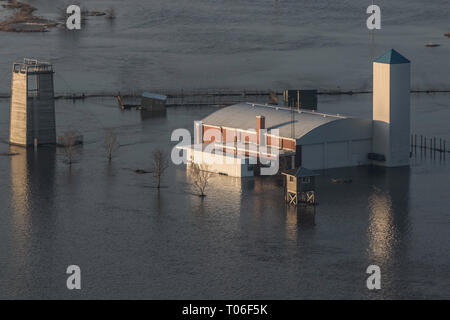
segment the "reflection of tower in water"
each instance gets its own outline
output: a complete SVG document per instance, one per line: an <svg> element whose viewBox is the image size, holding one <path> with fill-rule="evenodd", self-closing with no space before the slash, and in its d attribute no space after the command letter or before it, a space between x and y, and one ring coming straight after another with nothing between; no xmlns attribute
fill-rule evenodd
<svg viewBox="0 0 450 320"><path fill-rule="evenodd" d="M409 167L404 168L386 169L377 168L376 171L380 171L380 174L376 174L376 181L373 185L373 189L368 199L370 212L368 230L368 257L371 263L377 264L381 267L382 265L394 263L393 258L406 253L404 245L404 240L407 236L408 228L409 194Z"/></svg>
<svg viewBox="0 0 450 320"><path fill-rule="evenodd" d="M54 147L41 147L37 153L31 149L11 145L10 148L10 181L12 217L12 232L14 237L13 248L14 256L12 260L12 266L17 269L27 270L28 276L32 277L31 255L40 253L38 257L48 262L52 255L51 247L54 245L51 235L53 233L55 222L54 220L55 216L53 206L54 193L55 159L56 155Z"/></svg>
<svg viewBox="0 0 450 320"><path fill-rule="evenodd" d="M22 228L29 226L30 196L31 190L29 180L29 173L27 161L27 149L22 148L15 146L10 146L10 153L12 154L10 163L11 183L11 197L13 212L13 220L15 226L22 226Z"/></svg>

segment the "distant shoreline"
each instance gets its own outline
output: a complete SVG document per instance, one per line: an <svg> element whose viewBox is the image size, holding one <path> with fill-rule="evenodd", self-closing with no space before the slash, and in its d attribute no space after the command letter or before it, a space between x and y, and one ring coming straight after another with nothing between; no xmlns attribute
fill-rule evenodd
<svg viewBox="0 0 450 320"><path fill-rule="evenodd" d="M16 10L15 14L5 20L0 21L0 31L7 32L23 33L24 32L48 32L50 28L60 27L65 25L65 19L67 18L67 14L64 9L61 13L61 17L56 20L49 20L33 15L37 8L31 5L17 0L10 0L2 6L7 9ZM98 17L103 16L109 19L114 19L115 15L114 10L111 9L106 11L90 11L86 9L82 9L82 21L85 21L89 16Z"/></svg>
<svg viewBox="0 0 450 320"><path fill-rule="evenodd" d="M47 32L49 28L57 27L59 23L35 16L34 13L37 9L31 5L15 0L11 0L2 6L8 9L16 10L15 15L3 21L0 21L0 31L9 32Z"/></svg>
<svg viewBox="0 0 450 320"><path fill-rule="evenodd" d="M221 89L214 90L209 90L176 91L174 90L170 91L164 90L155 90L155 92L166 95L170 99L177 99L197 97L210 97L217 96L215 97L238 96L269 96L271 92L262 90L219 90ZM96 98L116 98L119 93L108 92L103 93L76 93L56 94L54 98L56 100L80 100ZM371 94L373 90L347 90L343 91L329 90L317 91L317 95L350 95ZM450 93L450 89L438 90L426 89L424 90L411 90L411 94L421 94ZM141 94L131 93L120 93L121 96L125 98L137 98L141 96ZM0 99L10 99L12 95L4 93L0 95ZM276 95L282 95L282 91L276 91Z"/></svg>

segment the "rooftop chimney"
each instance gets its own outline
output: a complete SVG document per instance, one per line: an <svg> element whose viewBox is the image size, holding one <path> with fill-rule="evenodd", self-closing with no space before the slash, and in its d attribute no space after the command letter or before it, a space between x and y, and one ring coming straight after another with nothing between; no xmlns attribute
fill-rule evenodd
<svg viewBox="0 0 450 320"><path fill-rule="evenodd" d="M263 139L263 137L261 137L260 131L261 129L265 129L265 117L263 116L256 116L256 123L257 139L257 143L260 144L260 139Z"/></svg>

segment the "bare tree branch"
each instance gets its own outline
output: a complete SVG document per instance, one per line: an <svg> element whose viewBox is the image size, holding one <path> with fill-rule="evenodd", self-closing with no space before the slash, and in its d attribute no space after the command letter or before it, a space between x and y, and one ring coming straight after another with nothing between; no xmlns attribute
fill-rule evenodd
<svg viewBox="0 0 450 320"><path fill-rule="evenodd" d="M72 165L73 161L74 152L77 144L77 139L78 135L76 131L74 130L70 130L66 132L65 132L63 136L59 137L59 144L63 146L63 148L66 158L67 161L70 166Z"/></svg>
<svg viewBox="0 0 450 320"><path fill-rule="evenodd" d="M153 175L157 180L157 188L159 189L161 185L161 179L164 174L165 170L169 167L169 161L167 155L159 148L153 151L153 160L152 167Z"/></svg>
<svg viewBox="0 0 450 320"><path fill-rule="evenodd" d="M115 133L113 129L107 129L106 133L105 142L105 147L108 161L111 162L114 154L118 149L120 146L117 139L117 135Z"/></svg>
<svg viewBox="0 0 450 320"><path fill-rule="evenodd" d="M204 197L206 196L205 191L208 185L209 181L212 176L212 174L211 173L207 171L207 166L203 164L202 165L195 163L191 163L190 173L192 184L196 190L199 196Z"/></svg>

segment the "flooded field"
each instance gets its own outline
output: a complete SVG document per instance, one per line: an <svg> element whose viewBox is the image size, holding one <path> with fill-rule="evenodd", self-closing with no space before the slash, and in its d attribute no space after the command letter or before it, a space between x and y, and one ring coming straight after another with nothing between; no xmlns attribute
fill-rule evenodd
<svg viewBox="0 0 450 320"><path fill-rule="evenodd" d="M317 192L318 206L294 210L284 205L281 178L263 177L239 179L215 175L204 200L195 196L184 166L171 165L163 181L163 188L158 193L152 174L137 174L134 170L151 168L151 151L160 146L169 153L174 143L170 143L170 133L177 128L193 128L193 122L214 111L216 107L170 107L165 117L143 119L138 111L120 111L114 99L89 99L77 102L58 100L56 104L58 134L74 128L84 135L85 142L70 170L61 151L43 147L36 152L7 145L9 125L9 100L0 98L0 204L0 298L82 298L219 299L410 298L450 298L449 276L450 220L448 182L450 178L450 153L446 159L414 156L409 169L385 169L370 167L347 168L323 171L318 178ZM450 139L450 100L447 94L421 95L412 95L412 131ZM320 96L319 111L371 117L371 94L350 96ZM104 146L105 128L115 128L122 146L110 165L107 160ZM83 270L82 291L72 292L66 289L66 266L77 263ZM365 270L370 263L382 267L382 290L378 292L367 291ZM333 184L330 178L352 178L351 184Z"/></svg>
<svg viewBox="0 0 450 320"><path fill-rule="evenodd" d="M0 100L0 299L144 299L408 299L450 298L450 192L450 155L413 153L410 168L390 169L371 167L342 168L320 172L316 190L318 206L293 209L284 204L281 177L234 178L214 175L204 199L197 197L184 167L171 164L158 191L152 174L137 174L150 170L152 151L160 147L169 154L175 144L169 140L174 128L193 128L193 123L218 109L213 106L171 106L164 117L143 117L138 110L120 111L114 98L93 98L82 100L56 100L57 135L74 129L84 136L84 144L75 155L75 162L70 168L61 149L41 148L37 151L9 146L9 98ZM128 0L85 0L86 10L115 10L116 18L89 17L79 33L56 27L44 33L0 33L0 96L10 94L12 63L26 57L49 61L55 66L55 94L131 93L191 90L256 90L313 89L337 91L372 89L372 59L393 47L412 61L412 90L449 90L450 39L443 34L450 32L448 0L438 0L425 4L420 0L378 1L382 9L382 29L376 32L372 42L366 25L368 1L230 0ZM411 94L411 133L450 140L450 94ZM371 118L372 94L319 96L319 111ZM55 22L66 4L48 0L22 0L37 8L35 15ZM366 268L373 263L382 267L382 290L373 292L366 289ZM82 291L66 290L66 266L74 264L82 268ZM103 143L108 128L114 129L122 146L109 165ZM13 14L0 3L0 22ZM353 179L349 184L332 184L332 178ZM442 45L433 49L424 46L430 42Z"/></svg>
<svg viewBox="0 0 450 320"><path fill-rule="evenodd" d="M382 28L376 32L373 45L366 24L366 10L372 1L348 0L344 1L310 0L215 0L127 0L126 5L120 0L91 0L80 2L89 10L115 9L117 19L109 20L104 17L89 17L80 32L70 32L63 28L54 28L45 33L34 34L20 33L0 33L0 40L3 45L0 54L0 94L8 92L11 66L14 61L28 57L53 62L56 72L56 91L60 93L73 92L130 92L144 90L156 91L160 89L188 90L201 88L264 89L308 88L329 89L371 89L371 59L393 47L412 61L413 89L450 89L448 84L450 41L444 34L450 32L448 21L450 10L447 0L435 0L425 5L419 0L377 1L382 10ZM28 2L37 9L35 15L51 20L57 20L68 1L37 0ZM0 18L9 16L6 10L0 6ZM435 48L425 48L428 42L442 44Z"/></svg>

